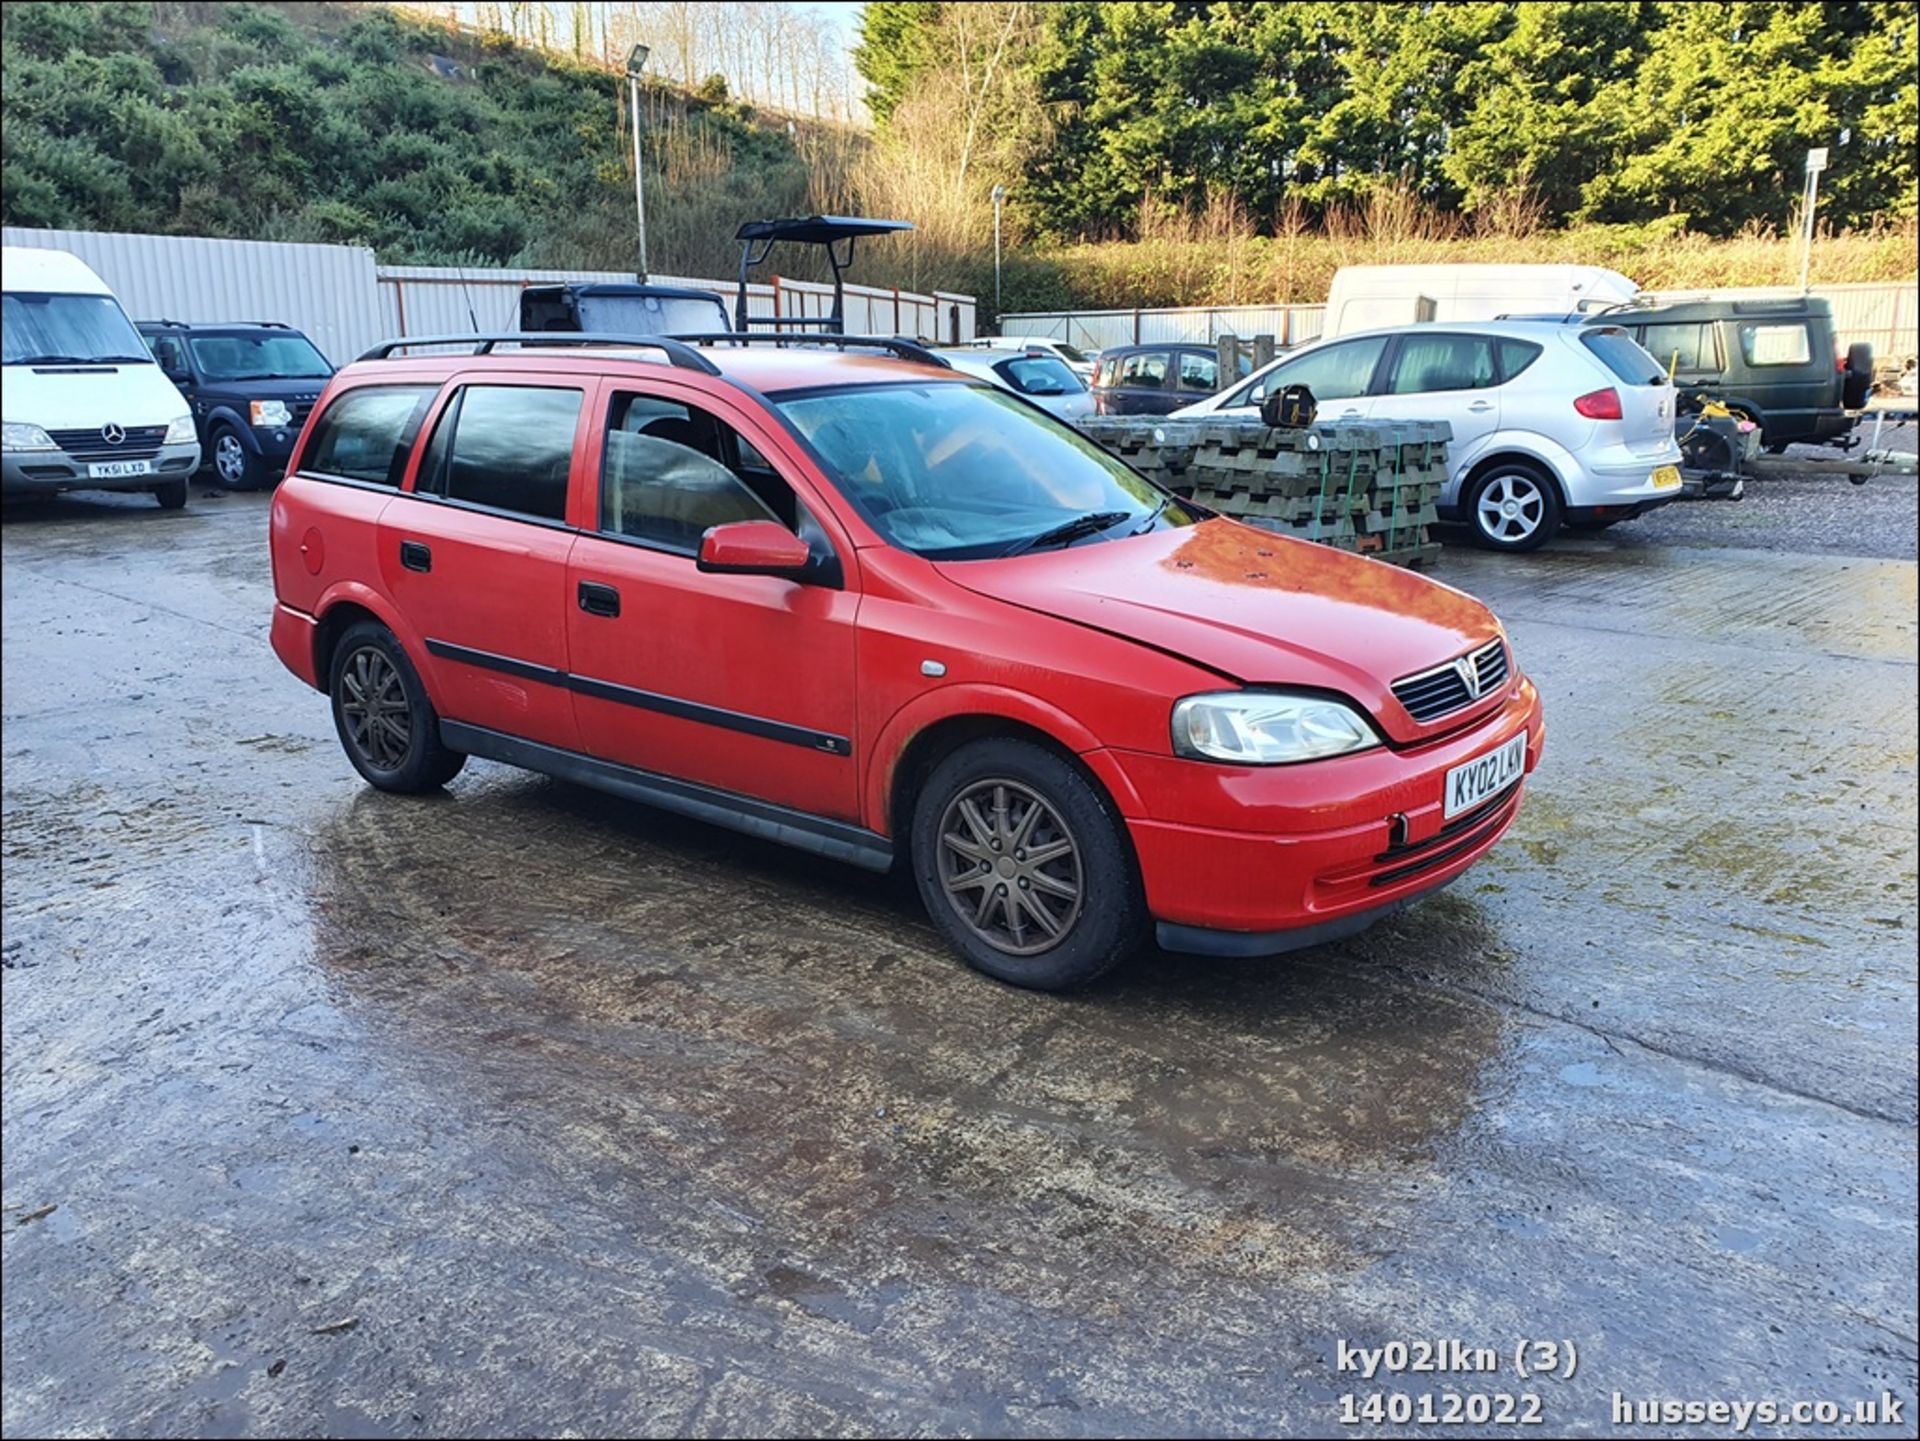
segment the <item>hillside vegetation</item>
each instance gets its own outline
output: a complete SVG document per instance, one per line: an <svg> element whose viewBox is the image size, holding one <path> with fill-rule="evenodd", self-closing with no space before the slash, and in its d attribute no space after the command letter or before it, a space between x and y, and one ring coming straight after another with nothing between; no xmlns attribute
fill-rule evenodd
<svg viewBox="0 0 1920 1441"><path fill-rule="evenodd" d="M1411 5L979 3L868 6L858 63L871 88L874 132L761 111L730 98L723 75L690 90L648 81L642 113L651 267L659 273L726 276L738 261L731 234L743 219L822 210L903 216L921 226L915 236L865 246L854 279L993 296L991 187L1007 186L1006 309L1319 301L1340 263L1471 260L1608 263L1651 287L1792 283L1798 272L1794 222L1804 144L1834 145L1813 272L1817 281L1903 279L1914 275L1915 9L1894 4L1584 3ZM367 244L388 262L631 269L636 260L624 81L602 65L375 6L8 2L0 11L5 117L0 213L8 224Z"/></svg>

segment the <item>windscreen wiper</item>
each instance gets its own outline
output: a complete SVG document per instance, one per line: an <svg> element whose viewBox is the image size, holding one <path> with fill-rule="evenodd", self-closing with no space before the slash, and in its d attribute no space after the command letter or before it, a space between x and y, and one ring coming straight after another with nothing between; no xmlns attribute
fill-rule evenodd
<svg viewBox="0 0 1920 1441"><path fill-rule="evenodd" d="M1033 536L1017 542L1003 552L1001 558L1010 558L1044 546L1064 544L1097 533L1131 517L1131 511L1102 511L1080 515Z"/></svg>
<svg viewBox="0 0 1920 1441"><path fill-rule="evenodd" d="M1172 502L1174 496L1166 495L1143 522L1128 533L1130 537L1147 533Z"/></svg>

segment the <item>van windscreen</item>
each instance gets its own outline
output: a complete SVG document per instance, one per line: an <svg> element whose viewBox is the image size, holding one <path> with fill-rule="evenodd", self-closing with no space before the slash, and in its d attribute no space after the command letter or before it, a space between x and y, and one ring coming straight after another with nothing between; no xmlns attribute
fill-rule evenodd
<svg viewBox="0 0 1920 1441"><path fill-rule="evenodd" d="M0 361L8 365L153 364L153 356L112 296L8 291L0 301Z"/></svg>

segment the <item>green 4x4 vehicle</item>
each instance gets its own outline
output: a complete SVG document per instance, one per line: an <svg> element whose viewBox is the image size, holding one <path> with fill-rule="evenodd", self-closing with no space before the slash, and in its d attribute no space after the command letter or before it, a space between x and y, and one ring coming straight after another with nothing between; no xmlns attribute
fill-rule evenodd
<svg viewBox="0 0 1920 1441"><path fill-rule="evenodd" d="M1873 383L1872 347L1862 341L1839 353L1829 301L1807 295L1781 299L1684 301L1655 308L1617 310L1593 317L1591 322L1622 326L1674 376L1682 407L1711 398L1751 418L1761 427L1761 443L1775 454L1794 443L1848 444L1856 411L1865 405Z"/></svg>

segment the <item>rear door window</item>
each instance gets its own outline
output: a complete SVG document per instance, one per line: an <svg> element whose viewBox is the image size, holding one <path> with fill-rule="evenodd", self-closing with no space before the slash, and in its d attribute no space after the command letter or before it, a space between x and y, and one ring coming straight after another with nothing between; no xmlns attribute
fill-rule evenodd
<svg viewBox="0 0 1920 1441"><path fill-rule="evenodd" d="M699 408L644 395L616 395L609 414L601 476L599 530L665 549L694 554L706 529L739 521L772 520L794 529L798 501L757 452L725 422Z"/></svg>
<svg viewBox="0 0 1920 1441"><path fill-rule="evenodd" d="M1748 365L1756 367L1807 365L1812 357L1811 340L1805 323L1787 324L1748 324L1740 326L1740 338L1744 357Z"/></svg>
<svg viewBox="0 0 1920 1441"><path fill-rule="evenodd" d="M1219 388L1219 369L1217 357L1191 352L1183 352L1180 357L1178 387L1181 391L1199 394L1211 394Z"/></svg>
<svg viewBox="0 0 1920 1441"><path fill-rule="evenodd" d="M1719 354L1717 325L1708 322L1655 325L1646 325L1641 343L1665 371L1680 374L1718 373L1722 368Z"/></svg>
<svg viewBox="0 0 1920 1441"><path fill-rule="evenodd" d="M1258 405L1270 391L1294 384L1307 384L1318 402L1364 396L1368 391L1373 375L1386 348L1388 337L1376 336L1325 345L1275 367L1230 403L1236 405Z"/></svg>
<svg viewBox="0 0 1920 1441"><path fill-rule="evenodd" d="M1168 352L1145 352L1125 357L1120 363L1113 384L1120 387L1153 389L1158 390L1163 388L1169 365Z"/></svg>
<svg viewBox="0 0 1920 1441"><path fill-rule="evenodd" d="M437 386L370 386L353 389L334 400L320 417L303 459L301 469L315 474L396 487L400 484L414 439Z"/></svg>
<svg viewBox="0 0 1920 1441"><path fill-rule="evenodd" d="M1404 336L1389 379L1388 394L1406 394L1470 390L1490 387L1497 383L1493 339L1488 336L1453 335L1421 333Z"/></svg>
<svg viewBox="0 0 1920 1441"><path fill-rule="evenodd" d="M416 479L416 491L498 511L554 522L564 521L570 466L584 393L574 388L470 385L462 388L443 412Z"/></svg>
<svg viewBox="0 0 1920 1441"><path fill-rule="evenodd" d="M1582 344L1601 361L1616 378L1631 385L1652 385L1665 383L1665 371L1654 361L1652 356L1623 329L1617 327L1587 328L1581 336Z"/></svg>

